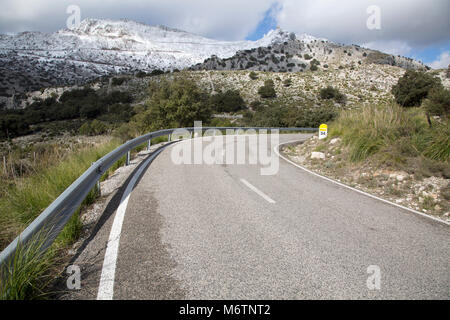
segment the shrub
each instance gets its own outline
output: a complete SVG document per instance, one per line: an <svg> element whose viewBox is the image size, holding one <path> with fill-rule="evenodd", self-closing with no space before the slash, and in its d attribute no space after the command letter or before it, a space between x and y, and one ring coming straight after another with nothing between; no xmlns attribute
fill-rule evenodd
<svg viewBox="0 0 450 320"><path fill-rule="evenodd" d="M210 120L212 111L209 105L209 101L207 93L190 80L180 76L171 81L163 80L157 83L152 83L149 89L151 95L146 104L147 110L133 117L132 124L138 131L145 132L167 128L186 127L192 127L195 121L201 121L206 122Z"/></svg>
<svg viewBox="0 0 450 320"><path fill-rule="evenodd" d="M95 120L91 121L93 122L87 122L82 125L79 130L79 134L83 135L91 136L104 134L106 133L108 128L106 124L101 121Z"/></svg>
<svg viewBox="0 0 450 320"><path fill-rule="evenodd" d="M432 88L428 94L428 98L424 102L424 107L426 111L429 115L442 116L448 118L450 114L450 90L443 88L445 87L438 87Z"/></svg>
<svg viewBox="0 0 450 320"><path fill-rule="evenodd" d="M409 70L399 79L397 84L393 86L392 91L393 94L397 103L404 107L408 107L421 106L422 100L426 98L429 92L432 88L437 86L441 86L440 80L426 73L412 70Z"/></svg>
<svg viewBox="0 0 450 320"><path fill-rule="evenodd" d="M331 86L327 86L326 88L322 88L320 91L320 98L323 99L333 99L335 96L338 90L334 88Z"/></svg>
<svg viewBox="0 0 450 320"><path fill-rule="evenodd" d="M250 72L249 76L251 80L255 80L259 78L258 77L257 74L253 71L251 72Z"/></svg>
<svg viewBox="0 0 450 320"><path fill-rule="evenodd" d="M284 80L283 85L286 87L290 87L292 84L292 80L289 78L288 78Z"/></svg>
<svg viewBox="0 0 450 320"><path fill-rule="evenodd" d="M304 53L304 59L307 60L311 60L313 57L310 55L306 53L305 55Z"/></svg>
<svg viewBox="0 0 450 320"><path fill-rule="evenodd" d="M119 86L123 84L126 79L122 77L123 78L113 78L111 83L112 83L113 86Z"/></svg>
<svg viewBox="0 0 450 320"><path fill-rule="evenodd" d="M331 86L326 86L328 87L320 89L320 94L319 94L321 99L326 100L334 99L337 103L342 104L346 104L347 100L347 99L346 95L342 93L337 89Z"/></svg>
<svg viewBox="0 0 450 320"><path fill-rule="evenodd" d="M276 97L276 93L273 80L269 79L270 80L266 80L264 86L260 87L258 91L258 93L261 97L262 98L272 98Z"/></svg>
<svg viewBox="0 0 450 320"><path fill-rule="evenodd" d="M147 76L147 73L143 71L139 71L136 75L136 77L141 78L143 78Z"/></svg>
<svg viewBox="0 0 450 320"><path fill-rule="evenodd" d="M213 95L210 99L211 103L213 109L219 112L235 112L245 108L245 102L241 96L239 90L229 90L225 92Z"/></svg>
<svg viewBox="0 0 450 320"><path fill-rule="evenodd" d="M150 74L151 76L155 76L159 75L164 74L164 71L163 71L159 69L157 69L153 70Z"/></svg>
<svg viewBox="0 0 450 320"><path fill-rule="evenodd" d="M319 67L320 63L318 60L314 59L310 62L310 70L313 71L317 71L318 69L318 65Z"/></svg>

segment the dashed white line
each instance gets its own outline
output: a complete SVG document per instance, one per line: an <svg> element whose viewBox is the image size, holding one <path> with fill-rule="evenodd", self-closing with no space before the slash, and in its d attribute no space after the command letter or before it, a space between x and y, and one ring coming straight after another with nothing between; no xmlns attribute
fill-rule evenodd
<svg viewBox="0 0 450 320"><path fill-rule="evenodd" d="M260 190L256 187L254 186L246 180L242 178L241 177L240 181L253 191L256 193L268 202L273 204L276 203L276 202Z"/></svg>

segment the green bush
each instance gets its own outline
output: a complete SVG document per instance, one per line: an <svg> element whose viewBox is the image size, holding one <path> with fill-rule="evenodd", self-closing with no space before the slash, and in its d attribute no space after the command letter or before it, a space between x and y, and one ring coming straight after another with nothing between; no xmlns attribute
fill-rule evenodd
<svg viewBox="0 0 450 320"><path fill-rule="evenodd" d="M219 112L236 112L245 108L245 102L241 96L239 90L227 90L229 91L219 93L211 96L210 101L211 101L211 105L213 109Z"/></svg>
<svg viewBox="0 0 450 320"><path fill-rule="evenodd" d="M321 99L326 100L334 99L337 103L342 104L346 104L347 100L347 98L345 94L341 93L338 89L331 86L327 86L326 88L322 88L320 91L319 95Z"/></svg>
<svg viewBox="0 0 450 320"><path fill-rule="evenodd" d="M276 93L273 80L269 79L265 81L264 86L263 86L259 88L258 93L261 97L262 98L272 98L276 97Z"/></svg>
<svg viewBox="0 0 450 320"><path fill-rule="evenodd" d="M424 101L424 105L426 112L430 115L438 116L442 116L447 119L450 115L450 90L446 89L441 86L437 86L439 87L432 88L428 94L428 98Z"/></svg>
<svg viewBox="0 0 450 320"><path fill-rule="evenodd" d="M151 95L146 104L146 110L134 116L131 121L131 125L136 132L142 133L167 128L188 127L192 127L195 121L200 121L207 122L211 119L212 111L208 94L189 79L181 76L169 81L164 79L157 83L151 83L149 90Z"/></svg>
<svg viewBox="0 0 450 320"><path fill-rule="evenodd" d="M292 84L292 80L289 78L288 78L284 80L283 85L286 87L290 87Z"/></svg>
<svg viewBox="0 0 450 320"><path fill-rule="evenodd" d="M431 75L427 73L413 70L409 70L399 79L397 84L392 87L392 92L398 104L404 107L408 107L421 106L422 100L426 98L428 94L433 87L438 87L442 86L439 79L435 78Z"/></svg>
<svg viewBox="0 0 450 320"><path fill-rule="evenodd" d="M104 123L100 121L96 120L94 120L90 122L86 122L80 127L79 132L81 135L92 136L97 135L101 135L107 133L108 129L108 126Z"/></svg>
<svg viewBox="0 0 450 320"><path fill-rule="evenodd" d="M249 76L251 80L255 80L259 78L258 77L257 74L253 71L251 72L250 72Z"/></svg>
<svg viewBox="0 0 450 320"><path fill-rule="evenodd" d="M112 85L114 86L118 86L122 85L125 81L126 79L122 77L120 78L113 78L111 82Z"/></svg>

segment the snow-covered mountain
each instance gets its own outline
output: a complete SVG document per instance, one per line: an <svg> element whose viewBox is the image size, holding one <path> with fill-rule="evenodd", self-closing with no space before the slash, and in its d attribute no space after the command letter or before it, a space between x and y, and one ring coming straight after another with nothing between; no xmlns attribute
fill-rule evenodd
<svg viewBox="0 0 450 320"><path fill-rule="evenodd" d="M324 39L319 39L306 34L298 35L278 29L268 32L262 39L255 41L219 41L183 31L162 26L152 26L128 20L115 21L111 20L85 19L77 29L70 30L66 29L50 34L38 32L23 32L16 35L0 35L0 104L9 107L14 106L14 101L21 98L24 92L51 86L82 84L89 80L118 73L131 73L139 71L151 71L157 69L167 70L182 69L201 63L212 56L222 59L231 58L238 52L262 47L281 46L286 43L296 42L306 46L313 43L330 43Z"/></svg>

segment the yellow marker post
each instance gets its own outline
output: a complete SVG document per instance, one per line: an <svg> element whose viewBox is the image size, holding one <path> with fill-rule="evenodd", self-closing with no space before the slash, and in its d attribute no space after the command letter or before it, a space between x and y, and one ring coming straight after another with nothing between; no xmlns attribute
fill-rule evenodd
<svg viewBox="0 0 450 320"><path fill-rule="evenodd" d="M327 136L327 132L328 126L326 124L322 124L321 126L320 124L319 131L319 139L325 139Z"/></svg>

